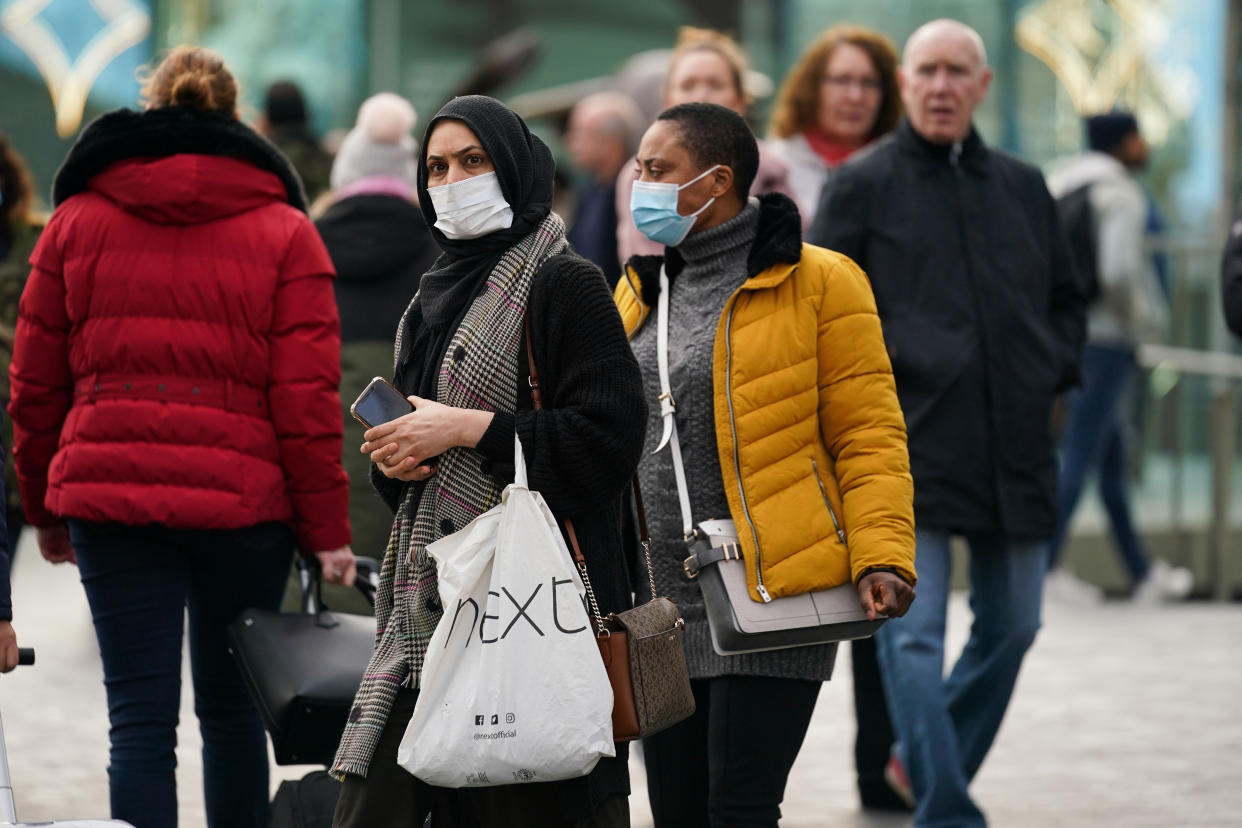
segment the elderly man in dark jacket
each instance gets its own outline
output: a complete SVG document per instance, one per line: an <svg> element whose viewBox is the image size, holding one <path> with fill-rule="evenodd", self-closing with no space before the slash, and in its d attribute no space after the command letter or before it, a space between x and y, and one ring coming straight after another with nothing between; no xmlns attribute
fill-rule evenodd
<svg viewBox="0 0 1242 828"><path fill-rule="evenodd" d="M907 43L899 78L908 121L865 157L840 169L824 194L808 241L852 256L871 277L909 435L909 450L914 480L919 597L905 618L890 620L878 635L879 653L899 746L888 766L889 780L917 798L915 825L981 826L985 819L966 790L998 731L1023 658L1038 629L1045 543L1056 529L1056 462L1049 421L1053 397L1076 382L1084 331L1085 296L1074 273L1052 201L1039 170L987 147L972 126L973 111L986 95L991 75L980 35L960 22L939 19L918 29ZM948 679L942 678L945 613L951 573L950 539L962 534L970 546L971 605L975 618L968 644Z"/></svg>

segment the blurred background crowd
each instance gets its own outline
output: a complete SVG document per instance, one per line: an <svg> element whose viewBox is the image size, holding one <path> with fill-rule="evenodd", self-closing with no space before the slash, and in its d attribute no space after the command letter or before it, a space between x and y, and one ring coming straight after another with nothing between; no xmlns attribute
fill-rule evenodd
<svg viewBox="0 0 1242 828"><path fill-rule="evenodd" d="M865 4L841 0L635 0L629 3L490 0L408 5L392 0L247 4L221 0L163 0L101 4L78 0L32 3L16 1L0 6L0 125L7 160L18 152L27 171L6 160L1 320L12 326L26 258L47 207L52 176L80 128L100 113L137 100L137 70L177 42L197 42L220 51L241 82L241 116L285 151L301 175L322 233L350 234L358 217L330 211L346 178L369 174L333 162L363 100L381 90L396 92L414 105L397 132L418 137L425 117L453 95L484 92L508 102L553 147L558 163L558 211L568 220L571 242L615 281L628 254L651 251L626 216L634 150L643 131L663 106L687 100L711 100L745 113L764 145L756 192L780 190L796 198L808 227L828 171L858 148L891 130L900 115L888 43L900 45L920 23L944 15L967 21L982 34L996 79L974 122L985 140L1049 170L1089 147L1083 117L1122 109L1134 115L1146 149L1132 167L1148 198L1149 232L1143 243L1158 276L1166 323L1137 352L1138 370L1124 388L1118 425L1127 448L1114 467L1134 483L1136 524L1153 556L1194 574L1178 573L1174 593L1209 584L1218 598L1234 594L1226 553L1231 535L1230 504L1242 498L1232 447L1236 442L1238 363L1222 357L1237 349L1221 318L1218 280L1221 250L1237 196L1242 129L1237 96L1242 4L1233 0L880 0ZM1069 527L1064 569L1107 593L1129 594L1145 571L1108 552L1107 508L1089 487ZM392 335L387 319L349 329L348 302L364 307L373 297L339 297L346 323L345 385L358 385L349 363L370 364ZM414 239L401 252L412 280L436 251ZM338 260L342 290L357 290L367 277ZM356 549L372 548L355 513ZM1093 600L1099 593L1069 585L1072 598ZM10 532L21 527L20 510L10 506ZM842 82L821 95L817 87L826 78ZM354 157L371 157L374 148L354 146Z"/></svg>

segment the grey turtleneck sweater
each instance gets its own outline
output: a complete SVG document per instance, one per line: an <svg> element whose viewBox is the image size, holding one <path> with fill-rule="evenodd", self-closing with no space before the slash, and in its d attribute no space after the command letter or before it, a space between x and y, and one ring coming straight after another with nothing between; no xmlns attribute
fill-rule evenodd
<svg viewBox="0 0 1242 828"><path fill-rule="evenodd" d="M758 230L759 214L758 201L752 198L737 216L716 227L690 235L677 247L686 264L670 285L668 352L671 390L677 406L676 419L694 521L731 517L724 487L716 437L714 410L713 353L717 327L728 299L748 278L747 261ZM674 599L686 622L685 647L691 678L701 679L729 675L748 675L823 681L831 677L836 645L820 645L771 652L724 656L714 653L699 586L685 577L681 564L686 554L670 447L653 454L663 432L658 400L660 393L657 350L657 316L654 308L631 344L641 368L649 412L644 453L638 472L643 491L652 542L652 553L657 591Z"/></svg>

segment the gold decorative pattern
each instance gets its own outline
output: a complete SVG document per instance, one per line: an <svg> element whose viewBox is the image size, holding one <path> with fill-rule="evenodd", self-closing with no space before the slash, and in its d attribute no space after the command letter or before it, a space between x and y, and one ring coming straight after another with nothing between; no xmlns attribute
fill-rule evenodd
<svg viewBox="0 0 1242 828"><path fill-rule="evenodd" d="M1017 44L1047 65L1061 82L1078 114L1102 112L1121 105L1137 112L1146 138L1154 144L1163 144L1175 122L1188 117L1198 96L1198 83L1189 67L1154 66L1150 58L1161 51L1169 35L1169 16L1161 0L1039 0L1028 5L1014 28ZM1111 25L1106 28L1097 27L1097 15Z"/></svg>
<svg viewBox="0 0 1242 828"><path fill-rule="evenodd" d="M150 15L145 9L127 0L91 0L91 5L105 22L104 27L94 35L76 59L71 59L59 37L39 15L52 0L14 0L0 14L0 28L33 62L46 83L54 105L57 131L61 137L70 137L80 126L89 93L102 71L116 58L145 39L150 29Z"/></svg>

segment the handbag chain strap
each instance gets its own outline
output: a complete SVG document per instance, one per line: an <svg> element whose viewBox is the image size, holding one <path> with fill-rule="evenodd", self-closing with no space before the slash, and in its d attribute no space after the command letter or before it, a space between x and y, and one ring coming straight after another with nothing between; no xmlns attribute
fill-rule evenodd
<svg viewBox="0 0 1242 828"><path fill-rule="evenodd" d="M586 561L579 544L573 522L570 518L562 518L570 544L573 559L579 571L595 621L597 632L607 635L608 631L599 608L587 570ZM631 480L640 532L640 538L648 577L651 600L657 596L650 550L650 536L638 478L636 473ZM542 390L533 350L529 313L525 320L526 346L529 374L528 380L533 408L540 411L543 407Z"/></svg>

